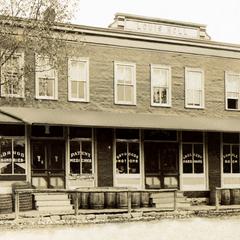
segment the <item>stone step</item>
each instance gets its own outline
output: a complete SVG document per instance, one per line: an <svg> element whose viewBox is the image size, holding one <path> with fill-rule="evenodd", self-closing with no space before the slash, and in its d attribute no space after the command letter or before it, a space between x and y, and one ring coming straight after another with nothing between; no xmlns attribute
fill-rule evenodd
<svg viewBox="0 0 240 240"><path fill-rule="evenodd" d="M156 203L154 206L158 209L173 209L174 206L173 203Z"/></svg>
<svg viewBox="0 0 240 240"><path fill-rule="evenodd" d="M37 207L42 206L54 206L52 207L59 206L69 206L71 205L70 200L70 199L66 200L54 201L53 200L49 201L42 201L40 200L36 201L36 205Z"/></svg>
<svg viewBox="0 0 240 240"><path fill-rule="evenodd" d="M73 206L69 205L70 206L41 206L37 207L37 210L40 212L47 212L49 213L59 211L63 212L67 211L71 211L73 210Z"/></svg>
<svg viewBox="0 0 240 240"><path fill-rule="evenodd" d="M151 192L150 197L154 199L161 198L169 198L174 196L174 193L170 192L164 192L160 193L152 193Z"/></svg>
<svg viewBox="0 0 240 240"><path fill-rule="evenodd" d="M57 200L57 201L66 200L68 199L68 194L34 194L34 198L36 201L40 201L38 200L42 201Z"/></svg>
<svg viewBox="0 0 240 240"><path fill-rule="evenodd" d="M153 199L152 202L156 204L167 203L173 203L174 201L174 199L172 198L156 198L158 199Z"/></svg>

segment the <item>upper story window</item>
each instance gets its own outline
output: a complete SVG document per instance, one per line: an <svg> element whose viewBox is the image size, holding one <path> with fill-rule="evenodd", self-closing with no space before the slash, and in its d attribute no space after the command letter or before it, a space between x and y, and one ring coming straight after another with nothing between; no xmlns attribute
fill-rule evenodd
<svg viewBox="0 0 240 240"><path fill-rule="evenodd" d="M240 94L240 74L228 72L225 72L225 87L226 105L226 109L233 110L239 110L240 108L239 100Z"/></svg>
<svg viewBox="0 0 240 240"><path fill-rule="evenodd" d="M204 74L203 70L196 68L186 68L185 71L185 107L192 108L204 108Z"/></svg>
<svg viewBox="0 0 240 240"><path fill-rule="evenodd" d="M50 61L48 57L44 56L36 56L36 85L35 83L36 89L36 98L39 99L43 99L56 100L58 97L58 90L57 73Z"/></svg>
<svg viewBox="0 0 240 240"><path fill-rule="evenodd" d="M79 101L88 102L89 100L89 63L88 59L78 58L72 58L68 60L68 97L69 101Z"/></svg>
<svg viewBox="0 0 240 240"><path fill-rule="evenodd" d="M4 59L5 63L2 65L1 70L1 96L6 97L16 97L20 98L24 97L24 70L23 72L24 66L24 53L15 53L11 55L12 56L6 55L4 56L5 60Z"/></svg>
<svg viewBox="0 0 240 240"><path fill-rule="evenodd" d="M152 64L151 67L151 105L154 106L170 106L171 104L171 68L168 66L158 65Z"/></svg>
<svg viewBox="0 0 240 240"><path fill-rule="evenodd" d="M136 64L132 63L115 62L114 67L115 90L115 103L117 104L121 104L136 105Z"/></svg>

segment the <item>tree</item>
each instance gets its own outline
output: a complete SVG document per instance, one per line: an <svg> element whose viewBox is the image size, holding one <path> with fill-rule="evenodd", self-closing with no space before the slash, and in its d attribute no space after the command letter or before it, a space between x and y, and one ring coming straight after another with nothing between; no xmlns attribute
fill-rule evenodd
<svg viewBox="0 0 240 240"><path fill-rule="evenodd" d="M1 91L2 95L11 96L18 96L21 89L24 85L23 76L31 72L36 70L35 62L31 62L28 64L22 62L23 57L22 53L31 53L37 56L39 55L44 56L48 59L47 63L51 62L50 66L56 67L57 63L56 59L60 48L63 49L66 43L63 36L64 32L59 31L55 31L55 26L61 23L66 23L72 19L77 5L77 0L0 0L0 56L1 78ZM46 67L44 68L39 68L39 71L46 71Z"/></svg>

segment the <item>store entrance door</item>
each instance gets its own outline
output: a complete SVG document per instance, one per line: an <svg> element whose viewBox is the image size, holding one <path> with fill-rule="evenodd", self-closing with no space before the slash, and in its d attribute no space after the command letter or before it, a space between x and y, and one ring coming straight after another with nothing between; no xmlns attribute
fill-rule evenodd
<svg viewBox="0 0 240 240"><path fill-rule="evenodd" d="M55 141L51 140L43 140L39 141L32 141L31 146L31 159L32 181L32 185L38 188L64 188L65 186L65 145L64 141L56 140Z"/></svg>
<svg viewBox="0 0 240 240"><path fill-rule="evenodd" d="M144 146L145 160L145 180L146 188L154 188L158 189L161 188L165 189L170 188L179 188L179 167L178 169L179 161L179 148L178 143L145 142Z"/></svg>

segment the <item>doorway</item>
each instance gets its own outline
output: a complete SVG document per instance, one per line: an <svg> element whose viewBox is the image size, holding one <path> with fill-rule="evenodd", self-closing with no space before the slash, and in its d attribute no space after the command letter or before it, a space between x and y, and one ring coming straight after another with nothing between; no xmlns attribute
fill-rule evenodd
<svg viewBox="0 0 240 240"><path fill-rule="evenodd" d="M144 143L145 167L145 182L146 188L164 189L173 188L179 188L179 147L178 143L148 142Z"/></svg>
<svg viewBox="0 0 240 240"><path fill-rule="evenodd" d="M37 188L65 188L65 142L58 140L43 140L39 141L32 141L31 146L31 161L32 181L32 185Z"/></svg>

